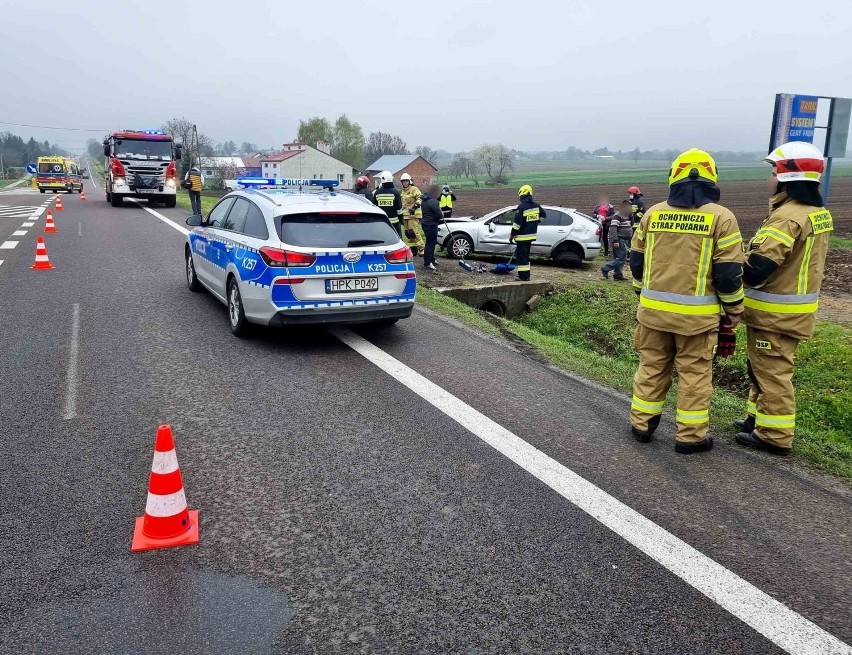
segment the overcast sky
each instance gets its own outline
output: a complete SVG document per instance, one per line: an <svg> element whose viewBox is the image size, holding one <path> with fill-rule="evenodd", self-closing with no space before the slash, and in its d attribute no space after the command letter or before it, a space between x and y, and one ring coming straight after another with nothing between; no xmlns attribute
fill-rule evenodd
<svg viewBox="0 0 852 655"><path fill-rule="evenodd" d="M100 139L110 129L157 127L171 117L186 116L215 140L252 141L266 148L294 138L300 117L349 115L368 132L381 130L398 134L412 147L422 144L454 152L487 142L500 142L525 151L568 147L652 148L765 149L775 92L852 97L852 2L810 3L782 0L764 3L722 0L709 3L637 2L633 0L490 2L432 0L428 2L247 1L225 2L50 0L0 0L0 121L95 129L91 132L39 130L0 124L0 128L81 149L89 135Z"/></svg>

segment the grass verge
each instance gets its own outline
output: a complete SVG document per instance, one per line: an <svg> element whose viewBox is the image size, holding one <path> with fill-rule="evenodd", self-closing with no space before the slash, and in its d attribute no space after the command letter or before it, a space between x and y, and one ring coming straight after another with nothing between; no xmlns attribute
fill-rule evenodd
<svg viewBox="0 0 852 655"><path fill-rule="evenodd" d="M829 241L829 248L836 249L842 249L847 250L852 249L852 238L849 238L837 236L830 236Z"/></svg>
<svg viewBox="0 0 852 655"><path fill-rule="evenodd" d="M191 204L188 193L182 189L178 189L176 201L178 207L184 209L188 212L192 212ZM220 200L220 196L206 196L202 194L201 199L202 213L206 215L215 205Z"/></svg>
<svg viewBox="0 0 852 655"><path fill-rule="evenodd" d="M569 286L543 300L536 311L501 323L504 329L537 349L542 356L555 365L628 394L632 388L632 377L639 360L631 345L636 305L635 295L628 284L598 282ZM813 339L802 344L798 351L794 382L797 393L797 423L794 454L816 467L847 479L852 479L852 330L827 322L820 322ZM746 370L745 334L742 325L739 329L737 351L733 357L717 361L714 366L714 392L711 402L711 428L716 435L733 437L732 420L745 415L745 402L749 385ZM449 314L472 326L494 333L494 326L474 310L434 291L420 287L417 301L434 310ZM676 382L669 394L667 407L675 407Z"/></svg>
<svg viewBox="0 0 852 655"><path fill-rule="evenodd" d="M10 185L16 182L18 182L18 180L14 179L0 179L0 188L2 188ZM23 183L25 184L23 184L19 186L24 186L28 183Z"/></svg>
<svg viewBox="0 0 852 655"><path fill-rule="evenodd" d="M487 319L483 313L423 285L418 285L417 294L417 303L427 308L451 317L466 325L496 336L500 334L500 330Z"/></svg>

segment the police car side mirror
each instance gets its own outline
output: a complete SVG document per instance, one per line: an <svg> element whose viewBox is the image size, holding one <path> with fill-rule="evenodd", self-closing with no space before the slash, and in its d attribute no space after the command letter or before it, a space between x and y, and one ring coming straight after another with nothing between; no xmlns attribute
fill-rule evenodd
<svg viewBox="0 0 852 655"><path fill-rule="evenodd" d="M493 222L490 222L488 225L488 229L490 233L493 233L495 231L495 227Z"/></svg>
<svg viewBox="0 0 852 655"><path fill-rule="evenodd" d="M186 220L186 224L191 227L201 226L204 218L199 214L195 214L190 216Z"/></svg>

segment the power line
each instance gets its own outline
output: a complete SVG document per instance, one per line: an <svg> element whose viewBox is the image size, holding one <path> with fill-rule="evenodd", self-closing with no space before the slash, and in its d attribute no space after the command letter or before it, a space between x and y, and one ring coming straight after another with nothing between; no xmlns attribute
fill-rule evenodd
<svg viewBox="0 0 852 655"><path fill-rule="evenodd" d="M17 123L4 121L0 121L0 124L39 129L45 129L69 131L107 132L109 132L109 128L99 128L95 129L85 128L70 128L51 126L34 125Z"/></svg>

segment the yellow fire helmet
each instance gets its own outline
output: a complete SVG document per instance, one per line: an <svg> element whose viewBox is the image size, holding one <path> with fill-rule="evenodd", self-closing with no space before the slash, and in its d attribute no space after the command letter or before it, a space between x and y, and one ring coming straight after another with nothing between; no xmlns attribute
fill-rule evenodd
<svg viewBox="0 0 852 655"><path fill-rule="evenodd" d="M673 162L668 179L669 185L688 180L701 180L718 183L718 173L715 161L710 154L705 151L694 148L680 154Z"/></svg>
<svg viewBox="0 0 852 655"><path fill-rule="evenodd" d="M533 190L531 186L527 184L526 184L522 186L521 186L518 192L518 196L520 197L526 195L531 195L533 194Z"/></svg>

